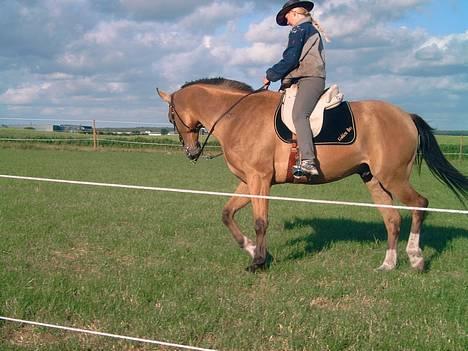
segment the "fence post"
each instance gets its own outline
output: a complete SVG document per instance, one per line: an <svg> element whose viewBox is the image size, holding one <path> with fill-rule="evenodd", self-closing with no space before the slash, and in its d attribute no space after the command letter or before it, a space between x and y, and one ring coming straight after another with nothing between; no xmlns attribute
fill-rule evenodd
<svg viewBox="0 0 468 351"><path fill-rule="evenodd" d="M93 122L93 150L96 151L97 149L97 140L96 123L94 119Z"/></svg>

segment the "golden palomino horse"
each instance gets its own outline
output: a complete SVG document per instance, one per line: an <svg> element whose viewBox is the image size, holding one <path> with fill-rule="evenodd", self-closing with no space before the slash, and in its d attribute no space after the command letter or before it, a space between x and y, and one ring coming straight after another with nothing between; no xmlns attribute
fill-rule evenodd
<svg viewBox="0 0 468 351"><path fill-rule="evenodd" d="M272 185L288 182L287 171L291 146L279 139L276 133L274 115L283 94L266 90L255 91L244 83L221 78L203 79L185 84L180 90L170 94L158 90L159 96L169 104L169 118L178 131L187 156L191 159L197 159L202 150L199 141L199 131L202 126L211 131L221 145L227 166L240 181L235 193L268 196ZM443 155L433 135L431 127L419 116L407 113L396 106L382 101L354 101L349 104L355 119L357 137L353 145L317 145L316 152L321 174L313 180L313 184L329 183L357 173L361 175L376 204L392 205L395 198L410 207L423 208L428 207L428 200L415 191L409 181L414 162L424 158L431 172L454 192L462 202L467 198L468 178L451 165ZM268 225L268 199L260 198L232 197L222 210L222 221L228 227L237 243L252 256L252 262L248 269L254 271L265 266L267 262L266 232ZM388 233L388 245L384 261L378 269L386 271L394 269L397 263L397 243L400 232L401 216L396 209L379 207ZM406 250L413 268L423 271L424 261L419 242L425 212L417 209L412 211L411 231ZM242 233L234 218L236 212L251 202L252 206L256 238L255 243Z"/></svg>

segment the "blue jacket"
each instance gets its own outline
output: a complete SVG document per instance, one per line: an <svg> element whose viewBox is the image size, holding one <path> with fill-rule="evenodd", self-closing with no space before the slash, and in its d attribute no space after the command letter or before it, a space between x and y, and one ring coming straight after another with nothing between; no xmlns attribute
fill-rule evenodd
<svg viewBox="0 0 468 351"><path fill-rule="evenodd" d="M274 82L284 78L290 73L295 70L291 75L296 78L303 76L313 76L325 78L325 64L323 56L323 44L318 30L312 24L308 18L302 21L297 25L292 28L289 35L288 46L284 52L281 60L273 66L267 70L266 75L267 79ZM309 41L305 49L308 52L303 52L304 46ZM299 67L303 61L306 67Z"/></svg>

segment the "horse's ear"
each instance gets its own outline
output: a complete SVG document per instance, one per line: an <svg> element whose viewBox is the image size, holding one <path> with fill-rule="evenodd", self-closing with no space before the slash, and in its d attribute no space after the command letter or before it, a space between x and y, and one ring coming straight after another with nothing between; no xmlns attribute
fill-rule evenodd
<svg viewBox="0 0 468 351"><path fill-rule="evenodd" d="M157 89L157 93L161 98L162 100L168 103L172 102L171 101L171 97L170 94L166 93L162 91L160 91L157 87L156 91Z"/></svg>

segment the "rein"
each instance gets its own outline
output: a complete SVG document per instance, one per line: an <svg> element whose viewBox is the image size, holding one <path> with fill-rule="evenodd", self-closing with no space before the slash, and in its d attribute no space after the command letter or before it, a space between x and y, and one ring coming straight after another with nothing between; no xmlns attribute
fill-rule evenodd
<svg viewBox="0 0 468 351"><path fill-rule="evenodd" d="M245 99L250 96L263 91L268 90L270 83L264 85L258 89L251 92L243 96L237 101L227 110L217 118L209 132L205 140L202 145L201 149L198 155L191 162L196 163L203 152L205 147L217 124L225 117L238 105ZM199 132L201 125L197 125L195 128L191 128L184 123L177 111L174 104L174 96L172 96L171 99L170 107L179 119L184 126L191 132ZM221 154L214 157L217 157L223 155ZM175 127L175 122L174 125Z"/></svg>

